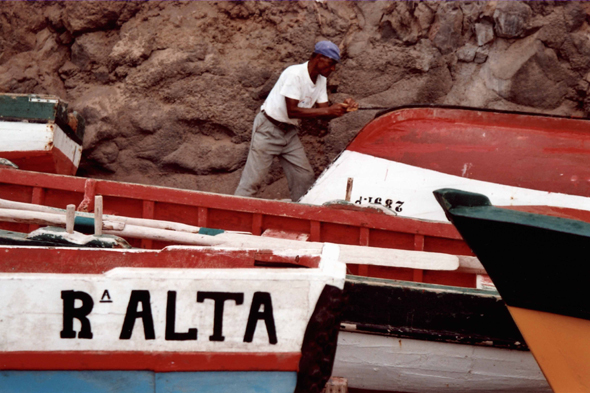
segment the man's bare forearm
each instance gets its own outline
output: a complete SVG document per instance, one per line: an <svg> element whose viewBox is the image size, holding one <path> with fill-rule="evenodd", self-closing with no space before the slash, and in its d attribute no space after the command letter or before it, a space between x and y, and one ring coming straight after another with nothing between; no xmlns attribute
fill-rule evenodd
<svg viewBox="0 0 590 393"><path fill-rule="evenodd" d="M331 106L326 107L310 108L301 108L297 107L293 109L288 109L288 114L289 118L303 118L326 117L336 117L340 116L345 113L345 107L343 111L338 108L331 108Z"/></svg>
<svg viewBox="0 0 590 393"><path fill-rule="evenodd" d="M287 113L289 118L304 118L325 117L332 118L339 117L345 114L349 105L346 103L342 103L330 105L327 102L318 104L317 107L311 108L304 108L298 107L299 101L290 98L286 98L287 108Z"/></svg>

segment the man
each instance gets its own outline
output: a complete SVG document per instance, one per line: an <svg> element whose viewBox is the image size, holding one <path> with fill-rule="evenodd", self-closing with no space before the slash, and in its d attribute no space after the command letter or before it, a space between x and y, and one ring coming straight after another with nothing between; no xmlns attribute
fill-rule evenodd
<svg viewBox="0 0 590 393"><path fill-rule="evenodd" d="M298 119L323 117L328 118L335 118L358 108L358 104L349 98L342 103L332 105L328 104L327 87L327 78L335 69L336 65L340 60L340 52L338 46L328 40L316 43L313 55L308 62L291 66L284 70L262 106L254 121L252 138L248 158L235 194L241 196L254 196L269 171L273 158L277 155L286 176L292 200L296 201L305 194L314 182L314 174L298 136Z"/></svg>

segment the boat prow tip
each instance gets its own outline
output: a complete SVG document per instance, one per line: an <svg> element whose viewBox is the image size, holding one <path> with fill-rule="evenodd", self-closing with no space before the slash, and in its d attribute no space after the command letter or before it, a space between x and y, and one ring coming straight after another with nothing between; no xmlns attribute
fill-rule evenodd
<svg viewBox="0 0 590 393"><path fill-rule="evenodd" d="M491 202L487 196L481 194L469 192L451 188L444 188L433 191L434 196L447 215L451 209L463 207L468 207L491 206Z"/></svg>

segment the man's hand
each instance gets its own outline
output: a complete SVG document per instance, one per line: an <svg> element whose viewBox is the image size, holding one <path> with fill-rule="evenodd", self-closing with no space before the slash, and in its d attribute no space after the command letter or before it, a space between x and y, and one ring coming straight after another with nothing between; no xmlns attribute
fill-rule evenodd
<svg viewBox="0 0 590 393"><path fill-rule="evenodd" d="M358 110L358 104L352 98L348 98L342 103L334 104L329 107L330 112L330 116L339 117L349 112Z"/></svg>
<svg viewBox="0 0 590 393"><path fill-rule="evenodd" d="M339 117L343 115L347 112L347 105L343 103L338 103L332 105L328 107L328 116L331 117Z"/></svg>
<svg viewBox="0 0 590 393"><path fill-rule="evenodd" d="M358 110L359 105L351 98L347 98L343 103L344 106L345 104L346 112L350 112Z"/></svg>
<svg viewBox="0 0 590 393"><path fill-rule="evenodd" d="M297 106L300 101L286 97L286 102L288 117L291 118L310 118L317 117L334 118L342 116L348 112L354 111L358 109L358 104L350 98L346 99L344 102L331 105L327 102L316 104L317 108L301 108Z"/></svg>

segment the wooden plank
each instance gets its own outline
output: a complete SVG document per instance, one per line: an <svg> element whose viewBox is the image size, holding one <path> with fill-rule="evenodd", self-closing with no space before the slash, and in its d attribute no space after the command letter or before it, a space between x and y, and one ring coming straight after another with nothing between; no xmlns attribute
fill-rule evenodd
<svg viewBox="0 0 590 393"><path fill-rule="evenodd" d="M260 213L256 213L252 215L252 234L258 236L262 234L262 227L263 215Z"/></svg>
<svg viewBox="0 0 590 393"><path fill-rule="evenodd" d="M89 212L94 210L94 205L96 193L96 180L92 179L87 179L84 184L84 198L80 203L77 210L84 212Z"/></svg>
<svg viewBox="0 0 590 393"><path fill-rule="evenodd" d="M34 186L57 191L59 190L63 191L78 192L83 195L86 181L91 179L82 178L70 176L51 174L19 170L19 171L0 168L0 183L29 186Z"/></svg>
<svg viewBox="0 0 590 393"><path fill-rule="evenodd" d="M345 293L349 300L343 315L343 322L351 326L351 330L373 334L380 334L434 341L441 341L500 348L527 349L525 341L498 293L494 291L454 287L352 276L347 276Z"/></svg>
<svg viewBox="0 0 590 393"><path fill-rule="evenodd" d="M323 243L311 242L246 235L235 233L223 233L213 236L136 226L118 221L111 221L103 220L103 233L116 235L125 238L148 239L171 242L178 244L218 246L261 249L272 248L284 250L322 250ZM371 247L364 246L340 245L340 253L342 262L349 264L371 265L425 269L432 270L457 270L459 266L459 258L453 255ZM37 223L45 225L53 225L64 226L67 218L61 214L57 214L6 209L0 208L0 221L23 223ZM95 225L90 220L83 225Z"/></svg>
<svg viewBox="0 0 590 393"><path fill-rule="evenodd" d="M95 198L94 231L94 235L98 236L102 235L103 221L103 201L102 196L96 196Z"/></svg>
<svg viewBox="0 0 590 393"><path fill-rule="evenodd" d="M346 192L345 201L350 202L351 200L351 196L353 184L353 178L348 178L347 183Z"/></svg>
<svg viewBox="0 0 590 393"><path fill-rule="evenodd" d="M204 207L200 207L199 206L198 211L197 225L203 227L207 227L208 225L208 209Z"/></svg>
<svg viewBox="0 0 590 393"><path fill-rule="evenodd" d="M335 209L327 209L323 207L249 198L244 204L244 198L215 194L161 187L101 180L96 180L96 193L108 197L121 197L140 200L149 199L164 203L195 206L231 211L254 213L264 212L265 216L290 217L310 220L311 216L315 220L321 222L331 222L346 225L362 226L395 232L413 233L419 232L427 236L433 236L452 239L462 239L451 223L433 223L398 217L389 217L385 220L383 215ZM0 183L27 185L35 184L46 189L83 192L85 179L66 176L55 175L5 169L0 169Z"/></svg>
<svg viewBox="0 0 590 393"><path fill-rule="evenodd" d="M116 221L132 225L186 232L193 233L201 233L204 228L187 225L175 222L168 222L168 221L129 217L110 215L104 215L103 217L108 221ZM10 201L0 198L0 208L5 209L20 210L26 212L34 212L58 214L65 214L65 210L47 206ZM98 205L95 201L96 206L94 215L90 213L78 212L77 215L79 217L94 218L98 209ZM94 200L101 200L102 205L102 196L96 196ZM102 213L102 206L101 208L101 215Z"/></svg>
<svg viewBox="0 0 590 393"><path fill-rule="evenodd" d="M67 105L57 99L57 97L49 96L21 95L19 94L0 94L0 119L8 119L13 120L20 119L32 121L55 121L56 117L57 111L67 111Z"/></svg>
<svg viewBox="0 0 590 393"><path fill-rule="evenodd" d="M40 187L33 187L31 199L31 204L42 205L44 204L45 196L45 189ZM39 228L39 225L34 224L30 224L29 227L29 232L31 232Z"/></svg>
<svg viewBox="0 0 590 393"><path fill-rule="evenodd" d="M496 348L446 343L415 339L400 338L374 334L361 334L342 330L339 335L337 355L333 370L333 375L346 375L350 391L357 393L413 392L428 393L452 392L457 393L493 392L500 393L532 392L537 393L553 393L530 351L500 350Z"/></svg>
<svg viewBox="0 0 590 393"><path fill-rule="evenodd" d="M419 234L415 234L414 237L414 248L416 251L420 251L424 250L424 235ZM413 281L418 282L422 282L424 281L424 277L423 270L419 269L415 269L413 272Z"/></svg>
<svg viewBox="0 0 590 393"><path fill-rule="evenodd" d="M314 220L310 220L310 236L309 240L314 242L318 242L321 241L321 223L318 221Z"/></svg>
<svg viewBox="0 0 590 393"><path fill-rule="evenodd" d="M359 245L364 246L369 246L370 241L369 238L369 228L363 227L360 228Z"/></svg>

